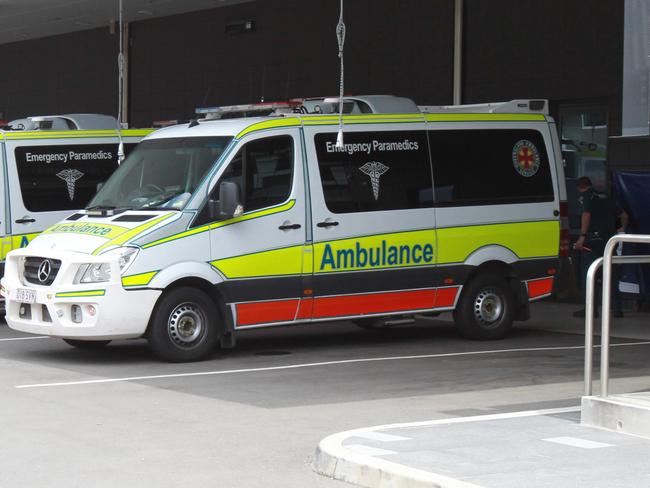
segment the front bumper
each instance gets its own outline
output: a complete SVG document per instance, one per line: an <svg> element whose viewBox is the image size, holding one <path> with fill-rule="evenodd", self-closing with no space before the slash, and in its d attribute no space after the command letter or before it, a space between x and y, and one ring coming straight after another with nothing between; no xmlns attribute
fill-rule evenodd
<svg viewBox="0 0 650 488"><path fill-rule="evenodd" d="M39 286L26 282L23 278L19 263L22 256L33 255L26 250L12 251L8 257L5 275L1 282L0 292L5 299L7 324L14 330L35 334L55 337L94 340L106 340L141 337L145 333L153 308L162 291L149 289L125 290L122 286L119 272L115 281L87 284L72 284L71 278L80 264L95 261L97 257L72 253L45 255L39 252L39 257L59 259L62 263L59 273L51 286ZM18 298L19 290L27 290L34 298L33 303L25 303Z"/></svg>

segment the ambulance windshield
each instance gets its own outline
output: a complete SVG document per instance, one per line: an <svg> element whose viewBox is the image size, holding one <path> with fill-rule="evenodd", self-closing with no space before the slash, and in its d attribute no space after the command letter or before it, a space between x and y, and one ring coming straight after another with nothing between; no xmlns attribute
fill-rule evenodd
<svg viewBox="0 0 650 488"><path fill-rule="evenodd" d="M205 175L222 154L232 137L189 137L185 138L153 139L141 142L109 179L89 204L88 208L152 209L157 210L161 209L182 210Z"/></svg>

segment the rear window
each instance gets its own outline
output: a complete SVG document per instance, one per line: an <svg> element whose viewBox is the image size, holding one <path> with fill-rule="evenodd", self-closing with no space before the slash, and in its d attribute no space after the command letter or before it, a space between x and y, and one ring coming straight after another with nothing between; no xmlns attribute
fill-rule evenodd
<svg viewBox="0 0 650 488"><path fill-rule="evenodd" d="M22 198L26 209L33 212L67 210L84 208L97 191L97 185L106 181L118 166L117 159L118 144L114 144L70 145L21 147L15 148L15 157ZM135 144L125 144L125 150L127 154L132 150Z"/></svg>
<svg viewBox="0 0 650 488"><path fill-rule="evenodd" d="M554 197L551 173L547 153L542 134L535 130L431 130L429 136L434 177L434 186L436 206L488 205L552 201Z"/></svg>
<svg viewBox="0 0 650 488"><path fill-rule="evenodd" d="M396 210L429 207L433 206L432 178L425 131L389 131L385 132L345 132L344 137L344 148L340 150L336 146L337 132L315 134L315 142L322 185L326 204L331 213L345 213Z"/></svg>

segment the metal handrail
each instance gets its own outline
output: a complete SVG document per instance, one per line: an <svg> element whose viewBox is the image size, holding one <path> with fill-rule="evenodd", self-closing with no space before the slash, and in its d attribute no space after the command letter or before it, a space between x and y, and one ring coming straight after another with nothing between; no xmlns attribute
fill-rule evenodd
<svg viewBox="0 0 650 488"><path fill-rule="evenodd" d="M607 397L609 388L609 359L611 308L611 276L612 264L635 263L650 263L650 255L614 256L614 250L619 243L625 243L650 244L650 235L617 234L608 240L602 257L598 258L590 266L587 273L585 296L586 294L585 315L585 362L584 383L586 396L592 396L593 344L593 327L595 304L596 300L594 296L595 280L598 269L603 265L602 291L601 310L602 308L601 323L601 360L600 369L601 397Z"/></svg>

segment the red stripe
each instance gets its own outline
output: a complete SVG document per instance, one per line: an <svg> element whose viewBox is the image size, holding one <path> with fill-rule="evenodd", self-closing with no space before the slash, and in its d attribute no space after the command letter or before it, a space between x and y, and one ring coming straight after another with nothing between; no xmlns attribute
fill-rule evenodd
<svg viewBox="0 0 650 488"><path fill-rule="evenodd" d="M296 315L297 308L299 304L299 299L263 302L236 304L237 316L237 325L249 325L261 323L265 323L285 321L293 321Z"/></svg>
<svg viewBox="0 0 650 488"><path fill-rule="evenodd" d="M240 326L284 321L305 320L312 318L318 318L386 313L404 311L424 310L453 307L460 287L449 287L447 288L406 291L314 298L308 298L237 304L237 324Z"/></svg>
<svg viewBox="0 0 650 488"><path fill-rule="evenodd" d="M424 309L433 309L436 305L436 289L422 290L399 292L380 293L364 295L354 295L333 297L314 298L314 306L313 317L318 318L367 314Z"/></svg>
<svg viewBox="0 0 650 488"><path fill-rule="evenodd" d="M527 282L529 298L534 298L551 293L553 285L553 277L529 281Z"/></svg>
<svg viewBox="0 0 650 488"><path fill-rule="evenodd" d="M311 319L313 311L313 306L314 298L301 298L299 308L298 310L297 319L301 320L302 319Z"/></svg>
<svg viewBox="0 0 650 488"><path fill-rule="evenodd" d="M437 290L435 303L435 307L452 307L454 306L459 289L458 287L451 287L449 288L441 288Z"/></svg>

